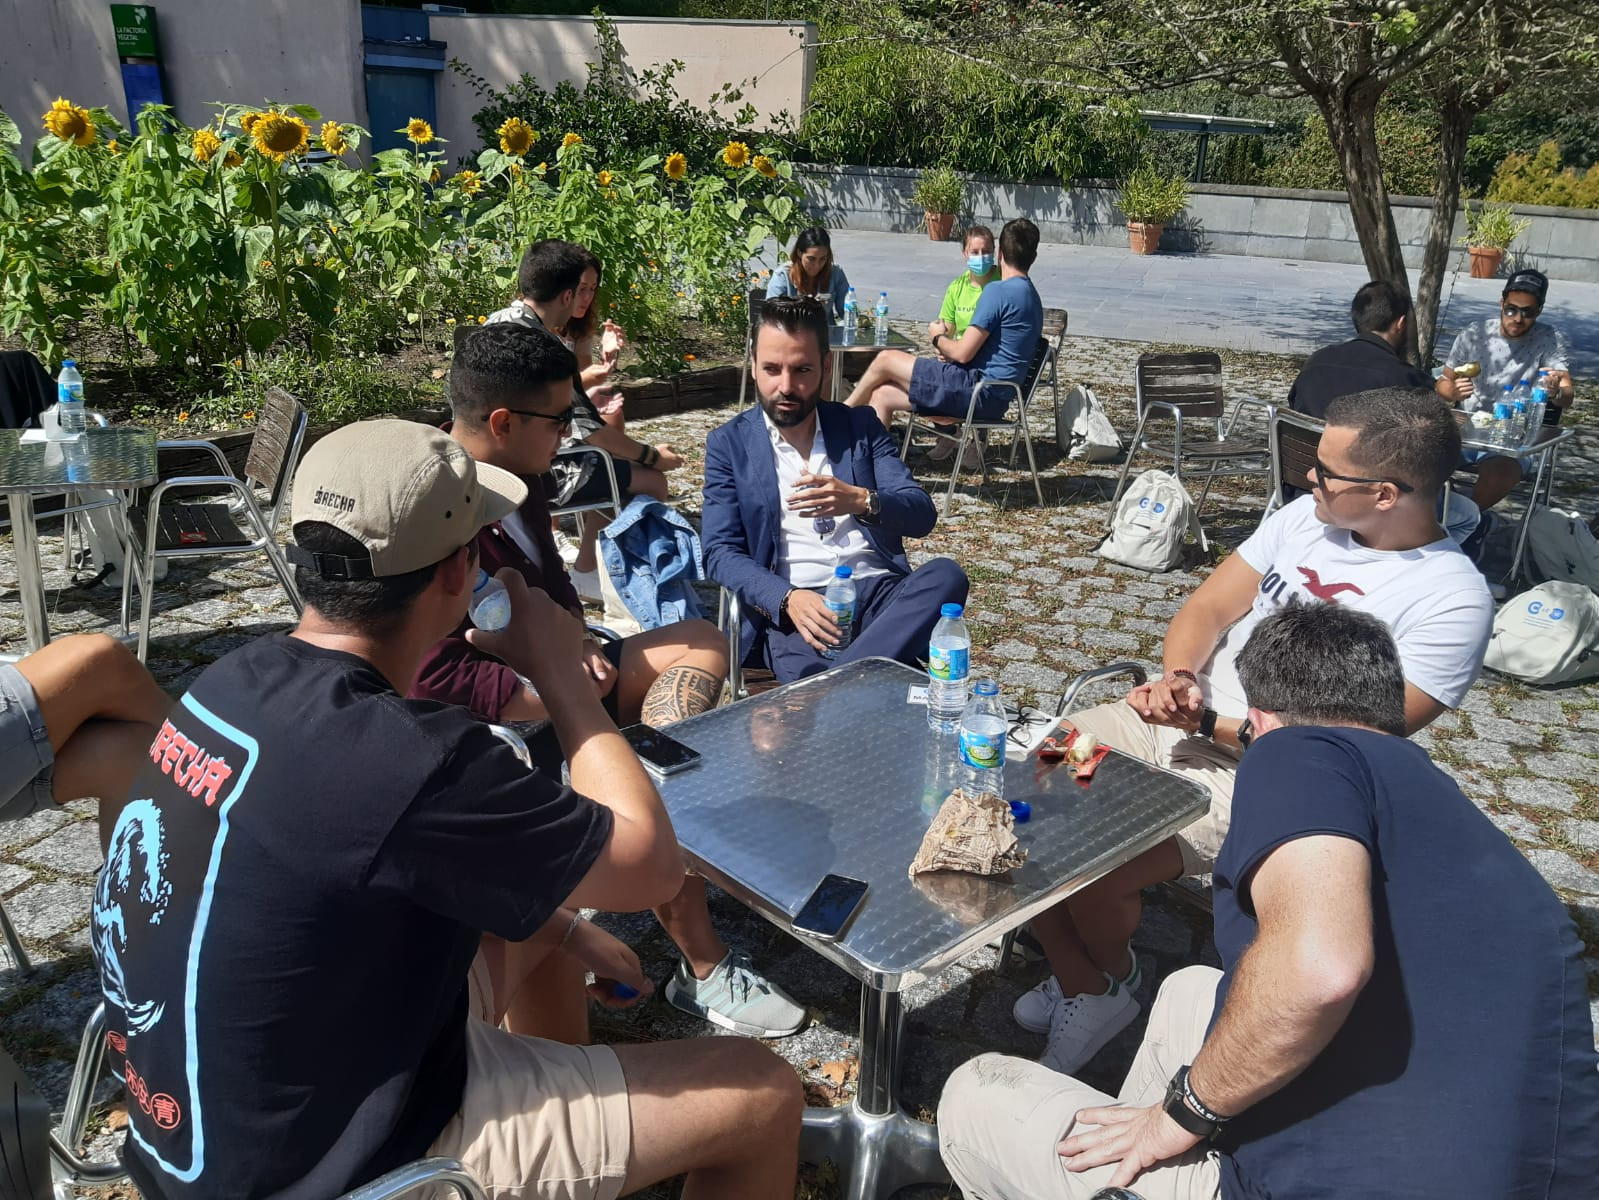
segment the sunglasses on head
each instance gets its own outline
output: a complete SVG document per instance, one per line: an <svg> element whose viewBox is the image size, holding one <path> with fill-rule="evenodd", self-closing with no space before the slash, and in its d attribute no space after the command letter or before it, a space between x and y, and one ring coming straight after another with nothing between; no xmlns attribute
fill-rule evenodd
<svg viewBox="0 0 1599 1200"><path fill-rule="evenodd" d="M1334 473L1327 468L1317 456L1315 460L1315 467L1318 483L1329 481L1338 481L1373 485L1386 483L1395 487L1402 493L1414 492L1414 486L1399 480L1385 478L1357 477Z"/></svg>
<svg viewBox="0 0 1599 1200"><path fill-rule="evenodd" d="M1541 306L1520 306L1509 303L1502 303L1501 312L1508 317L1518 317L1528 320L1535 320L1541 310Z"/></svg>
<svg viewBox="0 0 1599 1200"><path fill-rule="evenodd" d="M567 426L571 424L575 413L575 403L555 414L550 414L529 410L507 408L506 411L525 417L534 417L551 422L559 426Z"/></svg>

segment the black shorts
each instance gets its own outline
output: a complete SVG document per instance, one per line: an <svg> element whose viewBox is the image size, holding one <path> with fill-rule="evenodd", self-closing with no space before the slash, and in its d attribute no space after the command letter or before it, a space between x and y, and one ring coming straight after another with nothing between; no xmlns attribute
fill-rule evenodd
<svg viewBox="0 0 1599 1200"><path fill-rule="evenodd" d="M597 455L585 454L568 460L581 465L579 481L569 495L560 496L561 476L556 475L556 489L551 496L551 502L557 507L576 507L599 503L611 499L610 479L600 463ZM631 470L632 464L625 460L612 458L617 486L625 507L632 481Z"/></svg>

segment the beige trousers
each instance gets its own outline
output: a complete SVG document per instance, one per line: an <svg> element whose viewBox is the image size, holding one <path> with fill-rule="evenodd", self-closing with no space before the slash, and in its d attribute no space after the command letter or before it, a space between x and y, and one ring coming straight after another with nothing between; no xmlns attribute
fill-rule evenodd
<svg viewBox="0 0 1599 1200"><path fill-rule="evenodd" d="M1117 1167L1112 1163L1076 1174L1066 1169L1056 1150L1071 1133L1080 1109L1118 1104L1141 1106L1162 1102L1169 1079L1180 1066L1191 1063L1202 1044L1212 1015L1221 972L1199 965L1173 973L1164 983L1152 1008L1145 1036L1118 1096L1114 1097L1029 1060L988 1053L965 1063L946 1081L937 1116L942 1158L968 1200L1086 1200L1108 1183ZM1217 1154L1201 1145L1180 1158L1147 1170L1130 1187L1145 1200L1214 1200L1220 1194Z"/></svg>

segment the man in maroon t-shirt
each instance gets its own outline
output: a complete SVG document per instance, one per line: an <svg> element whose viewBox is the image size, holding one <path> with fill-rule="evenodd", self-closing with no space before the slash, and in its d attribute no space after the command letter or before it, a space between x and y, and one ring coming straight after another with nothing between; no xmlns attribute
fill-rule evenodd
<svg viewBox="0 0 1599 1200"><path fill-rule="evenodd" d="M571 415L576 359L552 334L510 323L484 325L458 341L449 383L454 421L449 433L477 459L529 479L529 497L514 515L483 529L476 538L481 566L492 574L508 566L582 618L581 604L555 546L543 483ZM608 712L623 726L640 721L659 728L712 707L718 702L727 670L726 641L712 623L695 618L604 644L590 640L583 661ZM710 921L703 878L689 874L678 897L654 911L684 956L664 993L672 1004L720 1026L755 1037L781 1037L797 1031L805 1021L804 1009L753 970L745 952L729 949ZM465 623L427 653L409 695L464 705L482 720L500 723L545 720L545 707L513 669L467 642ZM530 990L523 1012L548 1035L547 1016L560 1005ZM562 1032L576 1035L586 1030L586 1008L561 1016ZM546 771L556 765L534 750Z"/></svg>

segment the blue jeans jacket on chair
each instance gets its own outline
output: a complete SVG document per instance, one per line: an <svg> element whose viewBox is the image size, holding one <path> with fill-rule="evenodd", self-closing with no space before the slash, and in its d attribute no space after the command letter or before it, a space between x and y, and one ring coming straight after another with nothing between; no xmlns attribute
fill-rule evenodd
<svg viewBox="0 0 1599 1200"><path fill-rule="evenodd" d="M645 630L700 616L701 612L691 581L704 578L700 538L686 519L670 506L647 496L634 496L623 512L598 535L602 562L626 605Z"/></svg>

